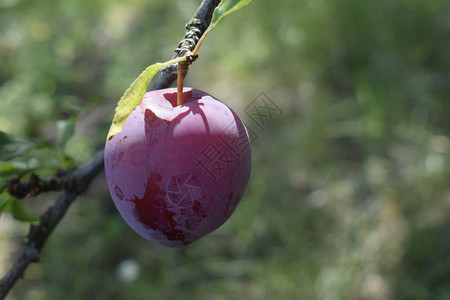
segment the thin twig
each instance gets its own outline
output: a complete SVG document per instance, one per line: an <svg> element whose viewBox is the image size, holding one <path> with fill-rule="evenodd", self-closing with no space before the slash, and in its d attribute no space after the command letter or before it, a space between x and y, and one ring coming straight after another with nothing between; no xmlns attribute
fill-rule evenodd
<svg viewBox="0 0 450 300"><path fill-rule="evenodd" d="M41 217L38 225L31 225L29 232L25 249L20 257L7 273L0 281L0 299L4 299L10 290L31 263L39 261L40 253L46 241L54 229L63 217L70 206L78 196L86 191L92 181L103 169L104 155L102 149L94 157L93 161L88 165L78 170L73 172L67 182L71 182L70 187L66 186L65 191L58 199L54 206L50 207ZM176 51L178 52L175 56L179 56L179 49L192 50L200 37L209 25L213 11L221 1L219 0L203 0L199 8L191 20L186 27L187 31L184 38L180 43ZM150 90L154 90L169 87L176 79L176 71L174 76L163 76L152 86ZM26 190L28 194L33 191L30 186L30 191ZM45 181L40 183L45 185Z"/></svg>
<svg viewBox="0 0 450 300"><path fill-rule="evenodd" d="M64 192L58 199L56 203L45 212L41 217L38 225L31 225L25 249L22 255L0 282L0 299L3 299L15 283L21 276L30 263L39 261L39 255L42 248L50 235L56 226L63 217L74 200L87 189L92 180L103 170L103 151L99 151L95 156L92 162L88 165L82 168L73 174L72 182L76 182L76 189Z"/></svg>

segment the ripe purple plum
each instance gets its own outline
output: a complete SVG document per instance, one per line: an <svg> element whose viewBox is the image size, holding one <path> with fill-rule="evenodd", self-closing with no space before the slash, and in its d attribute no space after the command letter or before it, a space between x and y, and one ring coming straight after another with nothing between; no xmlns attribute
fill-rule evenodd
<svg viewBox="0 0 450 300"><path fill-rule="evenodd" d="M122 131L106 142L105 151L105 171L110 192L115 204L125 221L141 236L151 241L171 247L182 247L217 229L229 218L241 200L249 180L251 169L251 153L249 137L246 128L235 112L223 103L204 92L190 88L183 88L184 104L177 106L177 93L175 87L146 93L141 102L128 117Z"/></svg>

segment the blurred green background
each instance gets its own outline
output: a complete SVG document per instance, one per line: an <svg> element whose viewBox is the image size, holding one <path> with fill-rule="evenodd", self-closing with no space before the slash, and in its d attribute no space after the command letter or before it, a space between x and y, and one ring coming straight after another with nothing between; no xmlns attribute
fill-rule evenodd
<svg viewBox="0 0 450 300"><path fill-rule="evenodd" d="M78 199L45 246L41 262L31 266L12 291L8 299L306 299L450 299L450 0L392 0L370 1L352 0L278 1L256 0L240 11L226 18L207 39L200 52L200 58L191 68L185 84L209 92L231 106L259 136L253 143L253 166L252 177L244 199L229 221L217 231L183 249L171 249L148 242L133 232L119 216L108 193L103 174L94 181L88 193ZM28 139L55 142L60 122L78 117L75 133L54 158L43 148L23 158L43 167L38 171L50 177L55 167L85 164L103 145L116 102L130 83L149 64L170 58L200 0L169 1L165 0L73 0L55 1L0 0L0 130ZM0 219L0 256L2 276L21 250L28 226L5 215ZM282 109L283 114L268 121L266 132L261 131L244 112L261 91ZM56 198L57 193L23 200L26 207L36 214L43 212Z"/></svg>

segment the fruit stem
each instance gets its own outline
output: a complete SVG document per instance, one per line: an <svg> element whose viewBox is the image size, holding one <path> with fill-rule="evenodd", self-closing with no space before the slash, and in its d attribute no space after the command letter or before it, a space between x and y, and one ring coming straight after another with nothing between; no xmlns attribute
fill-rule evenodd
<svg viewBox="0 0 450 300"><path fill-rule="evenodd" d="M183 82L186 70L186 68L183 63L178 63L177 68L177 106L180 105L182 105L184 103L183 98Z"/></svg>

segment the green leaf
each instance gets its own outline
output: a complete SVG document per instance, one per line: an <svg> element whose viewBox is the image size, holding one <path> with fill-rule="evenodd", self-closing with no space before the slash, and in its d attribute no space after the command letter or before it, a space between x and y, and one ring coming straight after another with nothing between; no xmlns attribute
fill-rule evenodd
<svg viewBox="0 0 450 300"><path fill-rule="evenodd" d="M25 207L22 201L13 197L6 192L2 192L4 193L0 193L0 213L3 213L7 212L11 213L13 217L17 220L24 222L33 222L38 220L38 217L30 213Z"/></svg>
<svg viewBox="0 0 450 300"><path fill-rule="evenodd" d="M116 107L111 127L106 140L110 140L113 136L122 131L127 118L140 102L145 93L150 82L154 75L164 67L178 62L185 61L185 57L181 57L164 63L156 63L146 68L130 86L125 92L119 101Z"/></svg>
<svg viewBox="0 0 450 300"><path fill-rule="evenodd" d="M0 194L8 185L8 181L13 175L19 176L27 172L23 170L18 168L14 163L8 163L6 164L0 164Z"/></svg>
<svg viewBox="0 0 450 300"><path fill-rule="evenodd" d="M19 176L27 172L32 171L41 166L41 165L37 159L33 158L29 160L24 162L18 161L9 162L5 163L0 163L0 178L4 177L8 177L14 175Z"/></svg>
<svg viewBox="0 0 450 300"><path fill-rule="evenodd" d="M38 217L29 212L21 200L15 198L6 192L2 192L4 193L0 193L0 213L10 212L14 218L19 221L26 222L33 222L38 220Z"/></svg>
<svg viewBox="0 0 450 300"><path fill-rule="evenodd" d="M16 161L10 162L0 162L0 193L8 184L8 180L16 176L22 176L29 172L34 171L41 166L38 160L33 158L25 162Z"/></svg>
<svg viewBox="0 0 450 300"><path fill-rule="evenodd" d="M67 142L73 135L75 131L75 126L78 116L76 115L75 115L67 120L59 120L57 124L58 136L56 144L58 148L58 150L62 153Z"/></svg>
<svg viewBox="0 0 450 300"><path fill-rule="evenodd" d="M212 18L210 25L208 29L210 30L214 28L223 18L231 13L240 9L244 6L251 2L253 0L222 0L218 6L215 9L213 13Z"/></svg>
<svg viewBox="0 0 450 300"><path fill-rule="evenodd" d="M0 213L2 213L8 211L10 205L15 199L6 192L2 192L4 193L0 193Z"/></svg>
<svg viewBox="0 0 450 300"><path fill-rule="evenodd" d="M38 220L38 217L32 214L27 210L22 201L21 201L17 199L13 201L12 202L10 208L11 213L15 219L24 222L33 222Z"/></svg>
<svg viewBox="0 0 450 300"><path fill-rule="evenodd" d="M0 178L11 176L16 174L23 170L23 169L18 167L15 163L3 163L1 164L0 165Z"/></svg>
<svg viewBox="0 0 450 300"><path fill-rule="evenodd" d="M8 134L0 130L0 160L9 160L13 158L21 155L38 146L39 144L16 137Z"/></svg>
<svg viewBox="0 0 450 300"><path fill-rule="evenodd" d="M0 192L4 190L8 185L8 181L3 179L0 179Z"/></svg>

